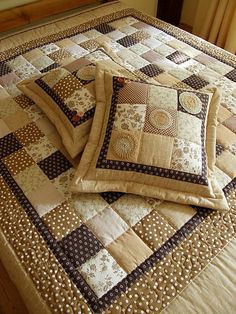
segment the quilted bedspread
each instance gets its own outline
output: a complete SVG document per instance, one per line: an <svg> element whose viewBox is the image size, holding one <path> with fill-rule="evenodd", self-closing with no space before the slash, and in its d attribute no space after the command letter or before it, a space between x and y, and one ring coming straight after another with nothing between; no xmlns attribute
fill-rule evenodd
<svg viewBox="0 0 236 314"><path fill-rule="evenodd" d="M162 310L183 313L188 305L188 313L214 313L214 306L211 302L222 298L220 314L236 312L236 304L230 292L235 286L235 266L230 262L235 256L235 224L236 202L236 57L183 31L116 2L6 38L1 41L0 50L0 236L1 258L32 313L158 313ZM212 84L222 88L221 108L218 115L216 175L229 203L230 211L222 212L127 194L109 192L98 194L71 194L70 185L78 160L71 160L67 153L55 128L40 109L29 99L20 92L16 85L20 80L65 64L88 54L97 61L102 55L95 52L96 48L109 49L121 60L123 65L144 80L152 79L161 84L198 90L203 90ZM215 276L219 276L218 289L213 285ZM224 290L224 283L228 283L228 289ZM226 280L221 282L223 272ZM200 293L199 287L206 293Z"/></svg>

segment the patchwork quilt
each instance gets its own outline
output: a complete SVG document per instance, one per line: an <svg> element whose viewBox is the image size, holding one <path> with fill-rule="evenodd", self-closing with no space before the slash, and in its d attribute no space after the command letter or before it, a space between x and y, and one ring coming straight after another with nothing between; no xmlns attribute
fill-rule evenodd
<svg viewBox="0 0 236 314"><path fill-rule="evenodd" d="M236 168L236 57L196 37L158 20L116 2L0 40L0 53L0 257L18 288L31 313L116 313L158 313L162 311L181 313L189 306L189 313L197 313L192 305L196 303L200 312L214 313L214 301L221 313L233 313L236 309L236 303L230 291L235 291L235 265L229 262L235 258ZM195 206L183 205L146 197L116 192L71 194L70 186L79 158L73 159L67 153L55 128L37 105L19 91L16 85L21 80L63 65L84 56L95 62L107 55L109 51L116 55L122 65L144 81L153 81L159 84L201 92L213 85L221 88L222 96L218 119L216 153L216 177L227 198L230 210L222 212ZM226 254L227 263L218 274L217 280L227 283L228 291L210 285L215 279L215 275L204 281L204 274L208 274L213 266L218 269L224 259L222 254ZM192 134L191 123L187 123L180 132ZM201 293L196 289L201 286L208 294ZM188 154L179 156L188 162ZM117 124L128 123L122 120L116 120ZM104 49L104 54L95 52L99 49ZM127 121L134 126L135 121Z"/></svg>

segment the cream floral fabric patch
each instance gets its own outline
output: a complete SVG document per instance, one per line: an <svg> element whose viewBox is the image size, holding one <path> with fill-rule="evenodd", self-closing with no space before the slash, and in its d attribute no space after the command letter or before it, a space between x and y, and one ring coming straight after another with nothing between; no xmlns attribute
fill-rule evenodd
<svg viewBox="0 0 236 314"><path fill-rule="evenodd" d="M97 109L89 142L83 155L74 180L73 191L85 192L99 192L110 191L128 192L145 196L158 198L176 202L221 209L222 210L228 209L227 201L214 176L215 154L215 139L216 117L220 99L219 91L215 88L211 88L208 92L193 91L139 82L119 76L114 76L101 63L97 65L96 80ZM154 68L149 70L156 71Z"/></svg>

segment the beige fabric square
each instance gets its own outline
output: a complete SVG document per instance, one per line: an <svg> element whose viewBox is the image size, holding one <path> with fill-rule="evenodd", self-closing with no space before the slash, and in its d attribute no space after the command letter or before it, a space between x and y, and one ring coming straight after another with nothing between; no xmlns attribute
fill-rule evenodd
<svg viewBox="0 0 236 314"><path fill-rule="evenodd" d="M4 137L5 136L11 132L9 128L5 122L1 119L0 120L0 138Z"/></svg>
<svg viewBox="0 0 236 314"><path fill-rule="evenodd" d="M105 247L106 246L108 245L126 231L129 227L124 220L122 220L118 214L111 208L110 207L106 207L106 208L91 219L86 222L86 224L93 232Z"/></svg>
<svg viewBox="0 0 236 314"><path fill-rule="evenodd" d="M40 217L41 217L59 205L64 201L63 197L56 189L51 182L46 182L42 187L25 194L38 213ZM42 197L43 194L43 199Z"/></svg>
<svg viewBox="0 0 236 314"><path fill-rule="evenodd" d="M217 142L221 144L225 147L229 146L235 142L235 134L225 126L221 124L220 123L217 127Z"/></svg>
<svg viewBox="0 0 236 314"><path fill-rule="evenodd" d="M137 93L134 84L127 78L116 76L117 72L112 68L104 67L104 62L97 64L96 81L96 94L97 104L95 117L88 143L83 154L72 184L72 192L93 192L116 191L136 194L184 204L194 205L221 210L229 210L228 203L213 174L215 162L216 126L217 121L216 117L220 100L220 94L216 88L209 89L207 93L169 88L171 94L173 89L176 96L174 105L178 94L178 106L175 110L186 113L186 117L193 116L202 121L204 127L199 135L199 145L191 141L174 137L174 145L169 144L171 151L166 148L165 144L159 145L159 142L155 142L155 137L145 147L143 151L144 135L141 130L138 137L134 131L118 132L114 130L114 119L118 102L124 99L136 104ZM169 87L164 87L138 82L137 86L138 90L142 90L149 95L151 89L157 89L157 100L158 91ZM167 149L167 155L157 153L161 161L155 160L159 165L150 164L150 151L154 153L154 147L157 151ZM156 117L155 123L164 128L169 126L168 114ZM166 161L166 155L172 157L170 166L160 167ZM150 102L150 97L142 97L142 102ZM131 95L129 85L131 84L133 91ZM142 155L142 163L138 160ZM131 98L134 94L135 102ZM166 102L170 103L166 95ZM127 98L124 90L127 90ZM122 97L118 97L121 91Z"/></svg>
<svg viewBox="0 0 236 314"><path fill-rule="evenodd" d="M140 164L154 165L159 167L166 168L170 167L173 147L174 145L174 138L157 134L153 134L143 133L142 137L142 141L138 160ZM155 142L155 145L152 144ZM162 149L157 149L157 148L161 148ZM147 154L148 151L148 156Z"/></svg>
<svg viewBox="0 0 236 314"><path fill-rule="evenodd" d="M216 162L217 167L219 168L227 174L232 179L234 179L236 176L236 156L232 154L228 151L223 151L217 159Z"/></svg>
<svg viewBox="0 0 236 314"><path fill-rule="evenodd" d="M109 252L115 259L118 263L127 273L131 272L152 254L153 252L136 234L132 229L130 229L122 235L108 246L107 249Z"/></svg>
<svg viewBox="0 0 236 314"><path fill-rule="evenodd" d="M165 218L172 227L178 230L179 229L190 219L196 214L196 210L192 207L187 205L181 205L174 203L166 201L159 205L157 212Z"/></svg>
<svg viewBox="0 0 236 314"><path fill-rule="evenodd" d="M7 124L11 131L13 131L13 132L26 125L30 122L30 118L28 114L25 111L21 110L20 110L15 113L4 118L5 123Z"/></svg>

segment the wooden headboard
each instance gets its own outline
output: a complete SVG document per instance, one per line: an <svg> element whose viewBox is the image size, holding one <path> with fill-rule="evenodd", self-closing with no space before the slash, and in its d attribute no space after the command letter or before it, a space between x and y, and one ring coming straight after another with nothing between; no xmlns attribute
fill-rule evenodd
<svg viewBox="0 0 236 314"><path fill-rule="evenodd" d="M0 33L17 27L22 26L49 16L57 14L73 9L83 6L91 4L99 4L107 2L110 2L110 0L50 0L38 0L38 1L10 9L2 11L0 11Z"/></svg>

